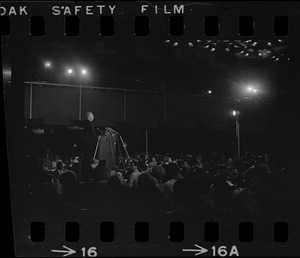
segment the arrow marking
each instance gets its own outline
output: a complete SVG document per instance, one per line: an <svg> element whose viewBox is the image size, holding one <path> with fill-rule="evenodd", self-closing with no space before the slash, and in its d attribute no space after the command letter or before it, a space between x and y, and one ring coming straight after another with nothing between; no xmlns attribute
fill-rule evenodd
<svg viewBox="0 0 300 258"><path fill-rule="evenodd" d="M195 243L195 247L200 248L198 249L182 249L182 251L187 252L197 252L195 255L195 256L200 255L204 253L208 252L208 249L202 247L196 244Z"/></svg>
<svg viewBox="0 0 300 258"><path fill-rule="evenodd" d="M66 246L63 246L63 248L67 249L65 250L51 250L51 252L61 253L65 253L63 256L63 257L71 255L76 253L76 251Z"/></svg>

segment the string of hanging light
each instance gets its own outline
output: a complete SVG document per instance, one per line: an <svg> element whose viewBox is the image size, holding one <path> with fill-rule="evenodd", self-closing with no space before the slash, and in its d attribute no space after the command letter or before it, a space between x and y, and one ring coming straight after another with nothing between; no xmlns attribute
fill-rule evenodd
<svg viewBox="0 0 300 258"><path fill-rule="evenodd" d="M199 40L201 39L190 41L179 41L167 39L164 43L174 47L180 47L184 46L194 48L201 48L209 52L224 53L232 54L240 58L255 59L270 59L275 62L281 60L285 60L289 61L290 59L287 48L285 44L284 40L280 39L268 40L256 40L252 39L244 40L217 40L213 39L205 40Z"/></svg>

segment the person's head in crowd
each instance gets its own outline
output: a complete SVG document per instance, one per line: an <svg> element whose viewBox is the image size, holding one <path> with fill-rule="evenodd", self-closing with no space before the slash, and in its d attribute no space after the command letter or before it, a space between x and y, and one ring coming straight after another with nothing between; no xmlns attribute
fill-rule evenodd
<svg viewBox="0 0 300 258"><path fill-rule="evenodd" d="M165 171L163 167L161 166L157 165L153 167L151 171L151 175L157 180L159 181L157 182L162 182L165 176Z"/></svg>
<svg viewBox="0 0 300 258"><path fill-rule="evenodd" d="M67 170L61 174L60 175L58 180L62 185L62 189L63 193L67 192L71 190L76 186L77 182L77 178L76 174L72 171Z"/></svg>
<svg viewBox="0 0 300 258"><path fill-rule="evenodd" d="M137 183L138 187L139 190L143 192L149 194L147 193L159 192L157 184L157 181L153 176L152 177L150 173L146 172L139 175Z"/></svg>
<svg viewBox="0 0 300 258"><path fill-rule="evenodd" d="M185 156L185 160L189 162L190 163L194 162L193 161L193 155L192 154L188 154Z"/></svg>
<svg viewBox="0 0 300 258"><path fill-rule="evenodd" d="M166 163L167 162L168 163L172 163L174 161L173 156L170 152L166 157L167 157Z"/></svg>
<svg viewBox="0 0 300 258"><path fill-rule="evenodd" d="M122 187L122 180L120 174L118 174L119 172L113 175L108 179L107 184L108 185L110 189L115 190L120 190Z"/></svg>
<svg viewBox="0 0 300 258"><path fill-rule="evenodd" d="M231 157L229 157L226 162L226 166L232 166L233 162L233 158Z"/></svg>
<svg viewBox="0 0 300 258"><path fill-rule="evenodd" d="M151 171L153 167L157 165L157 162L152 160L150 162L149 160L148 167L148 171Z"/></svg>
<svg viewBox="0 0 300 258"><path fill-rule="evenodd" d="M56 165L56 169L58 170L62 170L64 168L64 164L62 160L57 160Z"/></svg>
<svg viewBox="0 0 300 258"><path fill-rule="evenodd" d="M216 175L213 180L214 184L214 188L218 191L225 194L229 192L228 191L232 190L231 189L227 182L227 177L225 173L220 173Z"/></svg>
<svg viewBox="0 0 300 258"><path fill-rule="evenodd" d="M163 155L162 159L163 163L168 163L168 153L165 153L167 154Z"/></svg>
<svg viewBox="0 0 300 258"><path fill-rule="evenodd" d="M270 155L269 154L265 154L264 157L264 161L265 163L269 163L270 161Z"/></svg>
<svg viewBox="0 0 300 258"><path fill-rule="evenodd" d="M51 156L49 152L46 152L45 156L45 160L50 160L51 158Z"/></svg>
<svg viewBox="0 0 300 258"><path fill-rule="evenodd" d="M174 183L173 190L173 197L174 203L178 208L189 207L194 209L197 205L196 203L200 198L199 194L201 189L198 184L196 180L192 180L192 178L188 178L188 179L184 178L183 180L178 180Z"/></svg>
<svg viewBox="0 0 300 258"><path fill-rule="evenodd" d="M186 205L187 204L186 199L190 197L189 185L186 179L182 180L179 180L175 182L173 189L173 198L175 203L178 207L182 207Z"/></svg>
<svg viewBox="0 0 300 258"><path fill-rule="evenodd" d="M92 112L87 112L85 115L86 119L92 122L94 120L94 116Z"/></svg>
<svg viewBox="0 0 300 258"><path fill-rule="evenodd" d="M166 178L167 180L177 178L179 174L179 170L178 166L174 163L169 163L169 164L164 166L165 171L166 175Z"/></svg>
<svg viewBox="0 0 300 258"><path fill-rule="evenodd" d="M193 155L191 154L186 154L186 158L191 159L193 158Z"/></svg>
<svg viewBox="0 0 300 258"><path fill-rule="evenodd" d="M116 176L119 178L121 185L126 185L126 180L125 180L122 172L116 172Z"/></svg>
<svg viewBox="0 0 300 258"><path fill-rule="evenodd" d="M202 164L202 154L201 156L200 154L196 156L196 164L198 165Z"/></svg>
<svg viewBox="0 0 300 258"><path fill-rule="evenodd" d="M182 167L185 168L189 168L191 165L189 160L183 160Z"/></svg>
<svg viewBox="0 0 300 258"><path fill-rule="evenodd" d="M123 178L123 174L120 172L116 172L115 176L116 175L121 181Z"/></svg>
<svg viewBox="0 0 300 258"><path fill-rule="evenodd" d="M235 168L231 171L231 174L230 174L233 178L237 178L239 175L239 170Z"/></svg>
<svg viewBox="0 0 300 258"><path fill-rule="evenodd" d="M138 163L137 162L132 160L129 164L130 173L131 172L136 172L134 171L138 170Z"/></svg>
<svg viewBox="0 0 300 258"><path fill-rule="evenodd" d="M98 167L99 163L98 159L93 159L95 158L91 159L90 163L90 167L94 169Z"/></svg>

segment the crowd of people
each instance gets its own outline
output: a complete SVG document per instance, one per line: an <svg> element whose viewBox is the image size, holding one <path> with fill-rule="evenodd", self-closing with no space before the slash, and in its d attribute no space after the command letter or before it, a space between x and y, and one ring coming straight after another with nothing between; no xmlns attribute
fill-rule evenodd
<svg viewBox="0 0 300 258"><path fill-rule="evenodd" d="M71 207L77 212L114 217L164 216L181 219L193 217L212 218L254 218L280 216L285 214L291 202L289 192L293 188L289 178L289 171L286 167L284 162L270 155L256 155L247 153L238 159L214 153L208 156L186 154L177 156L170 153L152 155L139 152L130 158L119 157L115 170L108 171L105 160L92 159L88 167L82 167L82 159L79 155L63 159L57 154L53 155L47 150L43 156L31 155L27 156L28 168L33 173L29 183L32 197L36 195L46 206L50 203L61 204L62 210L67 206L69 211Z"/></svg>

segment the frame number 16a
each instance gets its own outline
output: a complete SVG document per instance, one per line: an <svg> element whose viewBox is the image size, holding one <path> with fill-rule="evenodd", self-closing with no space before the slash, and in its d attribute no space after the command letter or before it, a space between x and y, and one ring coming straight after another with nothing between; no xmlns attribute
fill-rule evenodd
<svg viewBox="0 0 300 258"><path fill-rule="evenodd" d="M234 244L232 247L227 249L227 247L225 246L221 246L217 248L216 246L212 246L211 248L213 253L213 256L222 256L220 257L229 256L239 256L238 250L236 246Z"/></svg>
<svg viewBox="0 0 300 258"><path fill-rule="evenodd" d="M212 252L212 256L218 256L222 257L229 256L239 256L239 253L237 248L234 244L233 246L227 248L227 246L222 246L216 247L218 246L212 246L211 248ZM209 252L209 249L207 249L203 247L196 244L195 245L195 249L183 249L184 252L191 252L195 253L195 257L196 256Z"/></svg>

